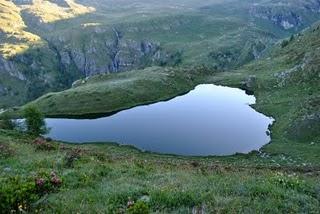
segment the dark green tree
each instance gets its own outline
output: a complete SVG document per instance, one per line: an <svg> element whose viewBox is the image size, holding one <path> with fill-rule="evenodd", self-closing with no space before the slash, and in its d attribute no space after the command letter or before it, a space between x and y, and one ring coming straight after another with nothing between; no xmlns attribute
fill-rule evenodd
<svg viewBox="0 0 320 214"><path fill-rule="evenodd" d="M25 107L23 117L24 115L26 126L27 132L32 135L39 136L37 135L46 134L48 131L44 118L43 114L39 111L39 109L34 106L30 106L26 108Z"/></svg>
<svg viewBox="0 0 320 214"><path fill-rule="evenodd" d="M15 124L12 120L7 114L3 114L0 119L0 128L4 129L13 130L15 128Z"/></svg>
<svg viewBox="0 0 320 214"><path fill-rule="evenodd" d="M281 48L284 48L289 45L290 41L289 43L289 40L283 40L281 43Z"/></svg>
<svg viewBox="0 0 320 214"><path fill-rule="evenodd" d="M292 34L289 40L291 42L295 39L295 35L293 34Z"/></svg>

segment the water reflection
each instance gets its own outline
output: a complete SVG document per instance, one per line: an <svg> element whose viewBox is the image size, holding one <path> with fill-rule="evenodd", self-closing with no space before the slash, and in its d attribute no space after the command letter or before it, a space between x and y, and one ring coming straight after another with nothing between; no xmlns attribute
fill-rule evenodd
<svg viewBox="0 0 320 214"><path fill-rule="evenodd" d="M272 119L261 114L252 109L249 104L255 104L255 97L247 95L244 90L208 84L198 86L187 94L167 101L144 106L137 107L119 112L113 115L107 117L96 119L47 119L46 121L51 130L48 136L55 139L72 142L117 142L123 144L129 144L141 149L155 152L185 155L228 155L236 153L246 153L260 148L269 142L270 138L266 133L268 125L272 123Z"/></svg>

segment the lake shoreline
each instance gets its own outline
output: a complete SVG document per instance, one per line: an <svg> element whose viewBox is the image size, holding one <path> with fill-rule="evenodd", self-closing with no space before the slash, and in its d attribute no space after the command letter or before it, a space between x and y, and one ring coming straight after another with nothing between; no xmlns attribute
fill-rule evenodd
<svg viewBox="0 0 320 214"><path fill-rule="evenodd" d="M121 144L133 145L142 150L152 151L158 153L182 155L190 156L231 155L237 153L249 153L250 151L257 150L264 145L270 142L270 137L266 134L272 122L270 118L254 110L250 105L255 103L256 98L252 95L247 95L244 90L211 84L199 84L187 93L175 97L169 100L157 102L152 104L139 106L125 110L119 112L110 116L95 119L89 118L80 119L60 118L47 118L46 123L51 130L47 136L53 139L76 143L89 142L117 142ZM233 133L231 138L228 132Z"/></svg>

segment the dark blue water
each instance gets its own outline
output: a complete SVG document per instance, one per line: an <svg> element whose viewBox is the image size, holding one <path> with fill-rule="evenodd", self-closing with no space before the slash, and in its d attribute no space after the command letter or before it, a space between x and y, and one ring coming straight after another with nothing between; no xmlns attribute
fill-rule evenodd
<svg viewBox="0 0 320 214"><path fill-rule="evenodd" d="M97 119L46 119L47 125L52 128L48 136L54 139L71 142L116 142L122 144L132 145L140 149L161 153L201 156L206 155L228 155L236 153L247 153L253 150L257 150L270 141L270 137L265 133L268 129L268 125L272 123L272 119L257 112L248 105L255 103L255 97L247 95L244 90L207 84L198 86L187 94L170 100L149 105L136 107L131 109L122 111L111 116Z"/></svg>

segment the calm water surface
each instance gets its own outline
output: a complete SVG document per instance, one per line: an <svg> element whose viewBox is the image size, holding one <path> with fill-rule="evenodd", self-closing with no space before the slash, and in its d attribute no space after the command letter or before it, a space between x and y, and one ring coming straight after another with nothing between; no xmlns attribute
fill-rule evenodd
<svg viewBox="0 0 320 214"><path fill-rule="evenodd" d="M255 104L255 97L247 95L244 90L208 84L198 86L187 94L170 100L149 105L136 107L131 109L122 111L111 116L97 119L46 119L47 124L51 129L48 137L59 140L78 143L83 142L117 142L121 144L125 144L132 145L140 149L161 153L167 153L171 154L200 156L205 155L228 155L236 153L247 153L253 150L257 150L270 141L270 137L265 133L268 129L268 125L272 123L272 119L254 110L249 104Z"/></svg>

